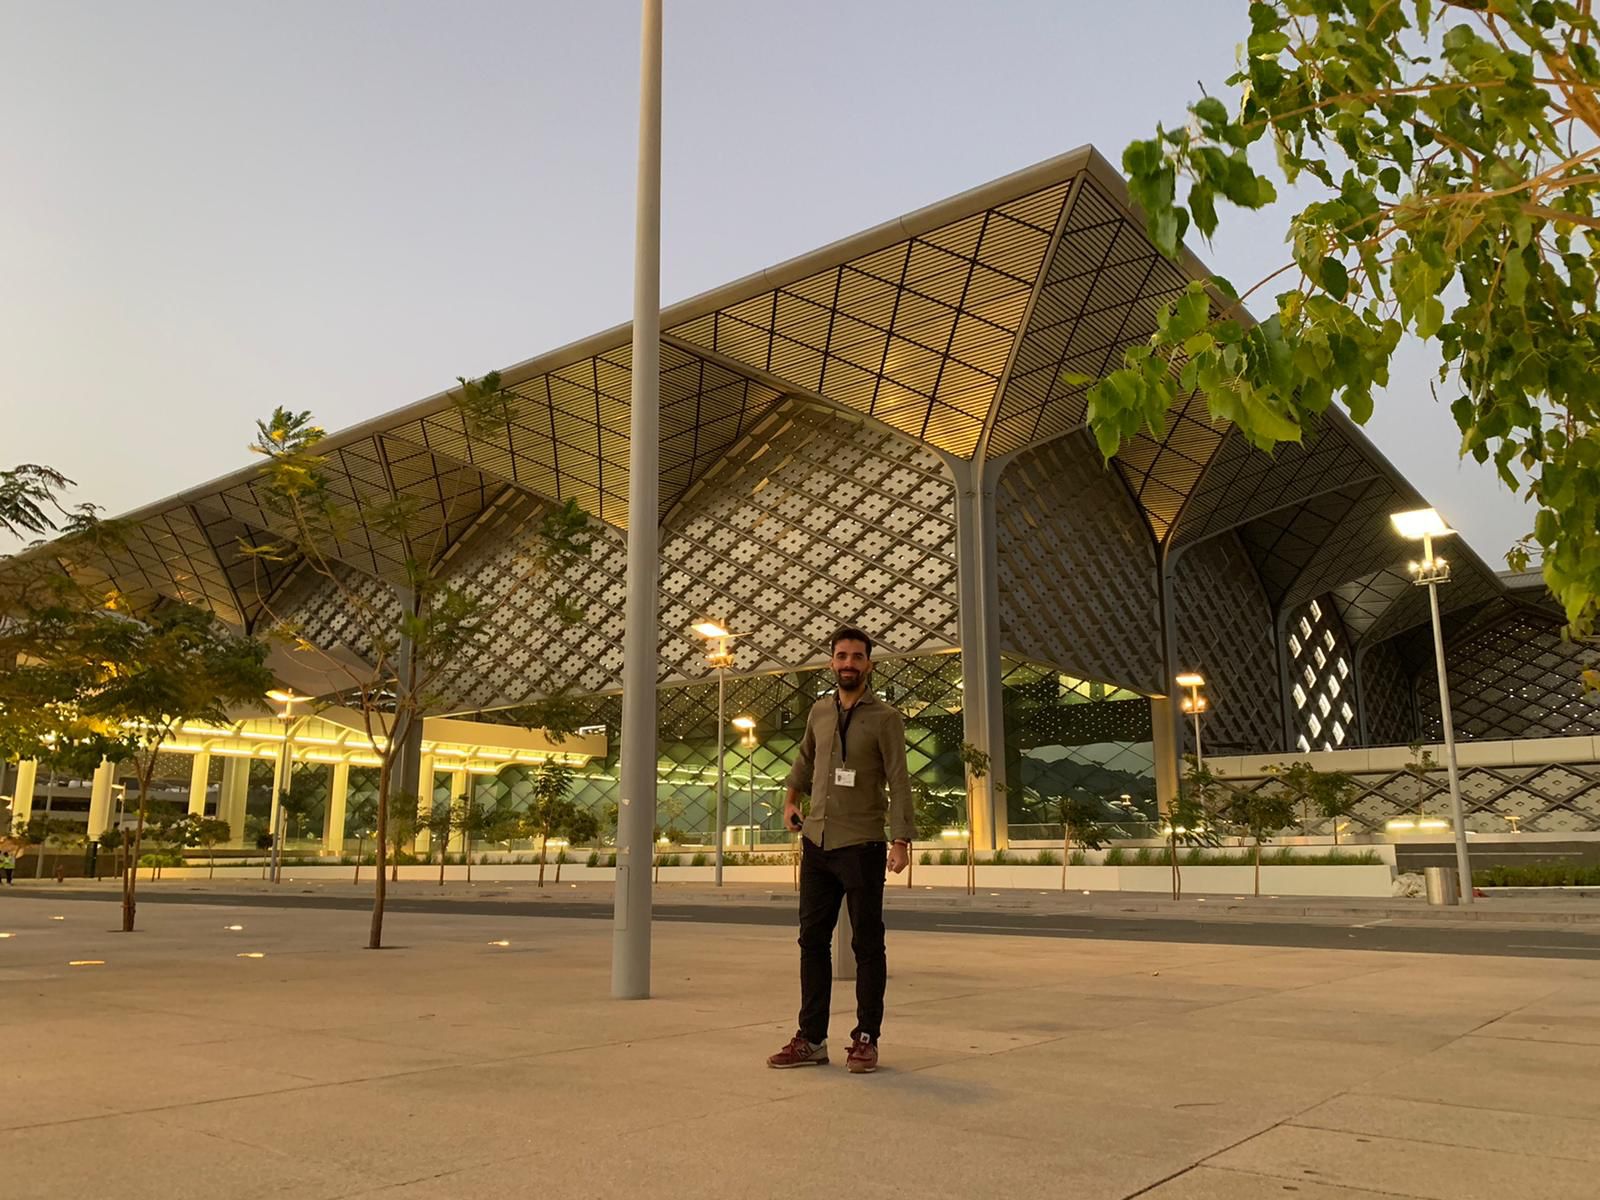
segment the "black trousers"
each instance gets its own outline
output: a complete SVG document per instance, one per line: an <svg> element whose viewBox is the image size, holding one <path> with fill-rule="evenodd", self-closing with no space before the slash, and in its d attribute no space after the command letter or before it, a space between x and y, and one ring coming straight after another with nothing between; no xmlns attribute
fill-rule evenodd
<svg viewBox="0 0 1600 1200"><path fill-rule="evenodd" d="M852 944L857 966L857 1021L851 1040L863 1034L876 1043L880 1035L886 983L885 930L882 913L888 845L884 842L873 842L824 851L803 837L800 873L799 942L801 953L801 999L799 1033L814 1044L827 1037L832 993L832 943L841 901L847 903L853 932Z"/></svg>

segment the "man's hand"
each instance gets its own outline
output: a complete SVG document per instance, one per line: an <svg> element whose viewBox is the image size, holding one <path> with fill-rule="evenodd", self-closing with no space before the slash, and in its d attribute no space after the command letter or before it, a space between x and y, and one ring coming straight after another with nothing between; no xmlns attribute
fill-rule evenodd
<svg viewBox="0 0 1600 1200"><path fill-rule="evenodd" d="M798 805L792 802L786 801L784 808L784 820L786 829L792 832L798 832L803 824L803 818Z"/></svg>
<svg viewBox="0 0 1600 1200"><path fill-rule="evenodd" d="M892 843L889 848L887 863L889 872L895 874L903 872L909 864L909 847L901 843Z"/></svg>

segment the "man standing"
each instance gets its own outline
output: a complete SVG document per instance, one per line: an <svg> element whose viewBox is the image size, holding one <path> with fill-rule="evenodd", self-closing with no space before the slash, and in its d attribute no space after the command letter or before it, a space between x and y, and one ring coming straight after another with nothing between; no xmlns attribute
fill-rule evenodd
<svg viewBox="0 0 1600 1200"><path fill-rule="evenodd" d="M852 1074L875 1071L887 978L882 908L886 870L899 874L908 864L915 825L905 750L904 722L899 712L869 691L873 644L870 636L855 627L842 627L831 638L831 664L837 691L818 700L810 710L799 754L787 779L786 824L803 834L799 910L802 996L798 1031L788 1045L768 1059L768 1066L778 1069L825 1064L832 989L831 944L841 901L848 903L857 968L857 1020L846 1062ZM801 817L800 794L810 795L809 814ZM886 817L893 841L885 844Z"/></svg>

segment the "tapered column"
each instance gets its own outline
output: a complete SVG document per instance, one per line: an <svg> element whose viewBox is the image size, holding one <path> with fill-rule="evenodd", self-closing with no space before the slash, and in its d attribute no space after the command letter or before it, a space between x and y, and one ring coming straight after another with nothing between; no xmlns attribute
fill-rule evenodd
<svg viewBox="0 0 1600 1200"><path fill-rule="evenodd" d="M419 829L416 844L417 854L425 857L431 850L431 835L425 824L433 812L435 801L435 767L434 756L430 753L420 753L417 793L418 797Z"/></svg>
<svg viewBox="0 0 1600 1200"><path fill-rule="evenodd" d="M192 759L187 811L191 816L205 816L211 755L203 751L193 755Z"/></svg>
<svg viewBox="0 0 1600 1200"><path fill-rule="evenodd" d="M251 758L231 755L224 759L221 784L219 789L218 816L229 824L229 844L242 847L244 841Z"/></svg>
<svg viewBox="0 0 1600 1200"><path fill-rule="evenodd" d="M12 806L13 826L24 826L31 820L33 795L36 783L37 760L29 759L18 762L16 781L13 791Z"/></svg>
<svg viewBox="0 0 1600 1200"><path fill-rule="evenodd" d="M450 770L450 804L454 805L459 800L472 795L472 784L473 778L464 767ZM465 837L459 830L454 830L447 851L455 853L463 852L465 846Z"/></svg>
<svg viewBox="0 0 1600 1200"><path fill-rule="evenodd" d="M349 783L349 764L344 761L332 765L329 797L323 834L323 847L326 852L337 855L342 853L345 839L346 813Z"/></svg>
<svg viewBox="0 0 1600 1200"><path fill-rule="evenodd" d="M957 485L957 534L959 613L962 667L963 739L989 757L987 774L968 777L968 799L973 847L980 851L1004 848L1009 838L1004 786L1006 782L1006 746L1002 704L1003 699L993 478L997 463L951 462Z"/></svg>
<svg viewBox="0 0 1600 1200"><path fill-rule="evenodd" d="M103 758L92 778L87 834L91 840L98 839L109 827L111 819L115 765Z"/></svg>

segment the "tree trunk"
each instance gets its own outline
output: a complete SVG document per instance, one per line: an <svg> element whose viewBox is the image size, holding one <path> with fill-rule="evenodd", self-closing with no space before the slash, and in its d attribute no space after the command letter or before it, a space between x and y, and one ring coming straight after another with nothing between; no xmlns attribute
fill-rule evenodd
<svg viewBox="0 0 1600 1200"><path fill-rule="evenodd" d="M391 772L390 759L386 755L380 768L378 811L378 826L375 837L375 874L374 901L370 926L368 948L376 950L382 947L382 929L386 894L385 863L387 848L388 824L388 800Z"/></svg>
<svg viewBox="0 0 1600 1200"><path fill-rule="evenodd" d="M1070 855L1070 840L1064 833L1061 890L1065 893L1067 886L1067 872Z"/></svg>
<svg viewBox="0 0 1600 1200"><path fill-rule="evenodd" d="M149 756L149 765L139 773L139 808L129 865L131 869L125 871L122 914L122 932L131 932L135 929L137 871L147 810L148 789L156 761L156 752L152 750Z"/></svg>
<svg viewBox="0 0 1600 1200"><path fill-rule="evenodd" d="M1261 843L1258 840L1254 849L1254 893L1258 898L1260 894Z"/></svg>
<svg viewBox="0 0 1600 1200"><path fill-rule="evenodd" d="M540 845L539 866L538 885L541 889L544 885L544 879L546 859L546 836L544 832L541 832Z"/></svg>
<svg viewBox="0 0 1600 1200"><path fill-rule="evenodd" d="M471 858L472 843L470 833L470 831L463 831L464 861L466 869L466 881L470 884L472 881L472 874L471 869L472 865Z"/></svg>
<svg viewBox="0 0 1600 1200"><path fill-rule="evenodd" d="M214 851L214 847L210 847L208 851L209 866L208 879L214 880L215 862Z"/></svg>
<svg viewBox="0 0 1600 1200"><path fill-rule="evenodd" d="M558 852L554 882L559 884L561 875L561 869L564 859L564 849Z"/></svg>
<svg viewBox="0 0 1600 1200"><path fill-rule="evenodd" d="M439 886L444 887L446 880L446 868L449 834L447 830L440 838L439 855Z"/></svg>
<svg viewBox="0 0 1600 1200"><path fill-rule="evenodd" d="M1336 849L1339 845L1339 814L1335 814L1332 819L1333 833L1333 843Z"/></svg>
<svg viewBox="0 0 1600 1200"><path fill-rule="evenodd" d="M1174 833L1169 839L1169 859L1172 871L1173 883L1173 900L1180 900L1182 891L1181 878L1181 872L1176 851L1176 838Z"/></svg>

